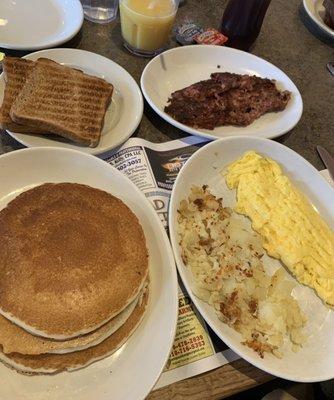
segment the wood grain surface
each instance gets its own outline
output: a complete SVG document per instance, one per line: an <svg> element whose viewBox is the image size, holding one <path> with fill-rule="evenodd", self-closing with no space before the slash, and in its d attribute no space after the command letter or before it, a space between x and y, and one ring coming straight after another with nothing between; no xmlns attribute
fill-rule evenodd
<svg viewBox="0 0 334 400"><path fill-rule="evenodd" d="M225 398L234 394L251 388L273 379L274 377L254 367L247 362L241 359L209 372L167 386L158 390L152 392L147 398L147 400L211 400L216 400Z"/></svg>

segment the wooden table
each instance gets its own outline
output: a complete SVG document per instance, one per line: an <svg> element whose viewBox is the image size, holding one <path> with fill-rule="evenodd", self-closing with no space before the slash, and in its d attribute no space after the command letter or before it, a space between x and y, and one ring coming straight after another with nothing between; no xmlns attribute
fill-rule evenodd
<svg viewBox="0 0 334 400"><path fill-rule="evenodd" d="M252 52L266 59L285 71L296 84L301 92L304 103L304 111L302 119L293 130L278 140L299 153L319 169L324 168L315 151L315 145L321 144L334 154L334 115L333 111L334 97L334 78L326 71L325 63L334 60L334 53L331 46L320 41L309 32L301 21L299 9L301 0L273 0L266 17L261 33ZM220 399L263 383L274 378L242 360L233 363L193 378L163 388L150 394L147 399L154 400L176 399L207 400ZM111 59L123 66L139 82L142 71L148 60L130 55L122 46L119 21L104 25L95 24L85 21L81 31L73 40L62 46L79 48L98 53ZM206 27L218 27L221 15L227 0L187 0L178 12L178 19L187 15ZM143 119L135 135L154 142L162 142L182 137L183 133L164 121L154 113L146 103ZM0 154L23 147L3 131L0 135ZM6 52L7 54L18 55L25 53ZM171 40L170 47L176 46L175 42Z"/></svg>
<svg viewBox="0 0 334 400"><path fill-rule="evenodd" d="M222 399L231 395L251 388L266 382L274 378L274 377L254 367L244 360L240 359L224 366L211 371L186 380L175 383L155 391L148 396L146 400L167 400L171 399L176 400L217 400Z"/></svg>

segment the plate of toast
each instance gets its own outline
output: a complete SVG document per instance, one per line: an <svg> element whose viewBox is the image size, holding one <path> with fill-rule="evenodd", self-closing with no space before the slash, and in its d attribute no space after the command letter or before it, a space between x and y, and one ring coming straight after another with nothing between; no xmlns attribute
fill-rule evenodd
<svg viewBox="0 0 334 400"><path fill-rule="evenodd" d="M99 55L82 50L61 48L41 51L29 54L22 58L6 57L3 62L3 73L0 77L0 127L6 130L15 140L28 147L59 147L76 149L95 155L109 151L118 146L130 137L139 124L143 113L143 101L140 89L135 81L127 71L113 61Z"/></svg>

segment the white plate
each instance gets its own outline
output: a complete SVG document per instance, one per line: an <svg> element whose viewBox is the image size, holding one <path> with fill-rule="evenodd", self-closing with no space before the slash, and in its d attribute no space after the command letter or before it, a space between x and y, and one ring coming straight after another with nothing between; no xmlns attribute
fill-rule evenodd
<svg viewBox="0 0 334 400"><path fill-rule="evenodd" d="M191 290L193 280L190 270L186 268L181 259L177 233L177 211L180 200L187 197L193 184L199 185L208 184L213 193L223 198L225 204L232 207L235 202L235 193L227 189L219 172L224 167L241 156L245 151L254 150L272 158L280 164L285 172L292 180L307 196L334 230L334 191L313 166L295 152L280 144L270 140L251 137L236 137L222 139L211 143L199 150L188 160L176 179L171 197L169 217L170 236L179 272L188 292L196 306L213 330L228 346L242 357L257 367L269 373L289 380L307 382L327 380L334 377L334 339L333 335L334 327L334 313L324 306L312 290L302 285L298 284L293 293L308 318L305 332L308 336L307 342L298 353L292 352L290 346L286 346L283 358L279 359L267 353L263 360L252 350L241 344L242 338L238 333L219 320L214 310L207 304L195 297ZM277 261L267 257L265 265L269 272L273 272L281 264ZM294 280L291 276L287 274L289 279Z"/></svg>
<svg viewBox="0 0 334 400"><path fill-rule="evenodd" d="M141 79L141 87L146 100L157 113L169 123L186 132L197 135L215 139L228 136L243 135L252 135L265 138L273 138L281 135L292 129L300 119L303 107L300 93L292 81L278 68L266 61L251 54L227 47L202 45L194 45L175 48L158 55L144 69ZM292 91L292 98L283 112L266 114L247 127L240 127L226 126L215 128L214 130L196 129L187 126L177 121L164 112L164 108L171 93L201 80L208 79L213 72L232 72L240 74L249 74L277 80L277 86L281 89Z"/></svg>
<svg viewBox="0 0 334 400"><path fill-rule="evenodd" d="M51 376L26 376L19 374L0 363L0 398L14 400L111 400L130 400L144 399L155 384L167 360L173 342L177 319L177 309L178 303L176 270L172 253L166 233L155 211L142 192L127 178L116 169L98 158L76 151L64 149L37 148L20 150L0 156L0 210L10 200L24 190L45 182L75 182L89 185L109 192L123 200L137 216L143 228L148 246L150 275L150 296L147 310L143 322L122 348L113 355L84 369L72 372L66 372Z"/></svg>
<svg viewBox="0 0 334 400"><path fill-rule="evenodd" d="M309 17L322 31L323 32L332 39L334 39L334 30L325 24L323 19L325 14L325 9L323 5L323 0L303 0L303 5L306 12Z"/></svg>
<svg viewBox="0 0 334 400"><path fill-rule="evenodd" d="M35 60L41 57L45 57L60 63L80 69L87 73L104 79L114 85L114 91L112 97L112 101L107 111L100 141L97 147L92 148L79 145L61 138L51 137L47 135L31 135L7 131L12 137L27 147L39 147L43 146L71 148L79 150L86 153L97 155L117 147L129 138L139 125L143 114L143 100L140 89L135 81L129 73L119 65L112 61L100 55L83 50L59 48L59 49L44 50L32 53L24 57L28 59ZM0 105L2 101L5 86L3 74L0 77Z"/></svg>
<svg viewBox="0 0 334 400"><path fill-rule="evenodd" d="M9 49L24 50L35 50L59 45L71 39L80 29L82 25L84 16L82 6L79 0L0 0L0 47Z"/></svg>

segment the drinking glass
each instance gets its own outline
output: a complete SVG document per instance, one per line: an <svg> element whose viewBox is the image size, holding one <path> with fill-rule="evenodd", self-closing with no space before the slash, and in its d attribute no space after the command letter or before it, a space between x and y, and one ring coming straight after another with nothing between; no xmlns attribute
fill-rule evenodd
<svg viewBox="0 0 334 400"><path fill-rule="evenodd" d="M179 4L179 0L120 0L120 13L121 27L124 46L131 52L137 55L147 57L151 57L163 51L168 41L171 29L173 25Z"/></svg>
<svg viewBox="0 0 334 400"><path fill-rule="evenodd" d="M81 0L84 12L85 19L98 23L102 23L101 24L110 22L116 18L118 9L118 0Z"/></svg>

